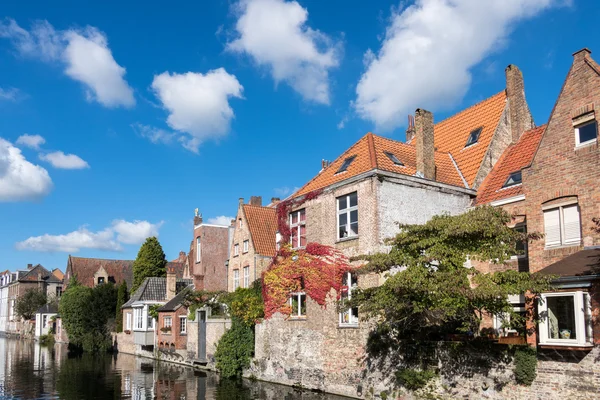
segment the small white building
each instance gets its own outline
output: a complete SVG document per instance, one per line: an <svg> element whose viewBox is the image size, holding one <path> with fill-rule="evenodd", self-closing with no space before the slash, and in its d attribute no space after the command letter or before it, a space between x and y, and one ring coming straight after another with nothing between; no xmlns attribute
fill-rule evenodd
<svg viewBox="0 0 600 400"><path fill-rule="evenodd" d="M39 339L40 336L49 334L51 331L55 333L54 325L55 321L51 318L58 315L58 306L55 304L46 304L37 310L35 318L35 338Z"/></svg>

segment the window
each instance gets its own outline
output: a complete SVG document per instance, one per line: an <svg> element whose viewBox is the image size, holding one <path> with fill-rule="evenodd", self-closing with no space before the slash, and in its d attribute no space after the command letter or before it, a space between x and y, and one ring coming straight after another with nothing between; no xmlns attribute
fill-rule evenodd
<svg viewBox="0 0 600 400"><path fill-rule="evenodd" d="M244 240L243 243L243 252L245 253L249 251L249 240Z"/></svg>
<svg viewBox="0 0 600 400"><path fill-rule="evenodd" d="M340 167L337 171L336 174L346 171L347 169L355 158L357 157L355 155L347 158L346 158Z"/></svg>
<svg viewBox="0 0 600 400"><path fill-rule="evenodd" d="M355 192L338 198L337 197L338 215L338 239L341 239L349 237L354 237L358 235L358 216L357 197L357 193Z"/></svg>
<svg viewBox="0 0 600 400"><path fill-rule="evenodd" d="M61 297L62 295L62 286L57 286L56 289L56 297Z"/></svg>
<svg viewBox="0 0 600 400"><path fill-rule="evenodd" d="M384 153L395 165L402 166L404 165L393 153L385 151Z"/></svg>
<svg viewBox="0 0 600 400"><path fill-rule="evenodd" d="M46 314L43 314L42 319L42 329L47 327L48 317Z"/></svg>
<svg viewBox="0 0 600 400"><path fill-rule="evenodd" d="M513 312L517 314L520 318L511 319L511 313L502 313L493 316L493 327L500 336L507 336L516 334L520 336L524 336L526 332L526 320L525 295L509 295L508 298L513 307Z"/></svg>
<svg viewBox="0 0 600 400"><path fill-rule="evenodd" d="M233 289L236 290L239 286L239 269L235 269L233 272Z"/></svg>
<svg viewBox="0 0 600 400"><path fill-rule="evenodd" d="M147 322L146 329L149 330L154 330L154 326L155 322L153 317L148 313L147 314Z"/></svg>
<svg viewBox="0 0 600 400"><path fill-rule="evenodd" d="M134 329L138 330L142 330L143 328L143 309L141 308L134 308Z"/></svg>
<svg viewBox="0 0 600 400"><path fill-rule="evenodd" d="M290 227L291 229L290 242L293 248L303 247L306 246L306 218L305 209L295 211L290 214Z"/></svg>
<svg viewBox="0 0 600 400"><path fill-rule="evenodd" d="M187 330L187 317L183 316L185 317L179 317L179 330L180 334L186 334Z"/></svg>
<svg viewBox="0 0 600 400"><path fill-rule="evenodd" d="M198 237L196 239L196 261L197 263L201 262L201 239L202 238Z"/></svg>
<svg viewBox="0 0 600 400"><path fill-rule="evenodd" d="M290 316L292 318L306 318L306 294L303 292L299 292L297 293L291 293L289 301L289 304L292 310Z"/></svg>
<svg viewBox="0 0 600 400"><path fill-rule="evenodd" d="M519 240L516 244L516 254L514 254L518 257L527 257L528 253L528 243L526 238L522 240ZM525 223L519 223L521 224L517 224L514 228L515 231L521 233L525 235L527 234L527 228Z"/></svg>
<svg viewBox="0 0 600 400"><path fill-rule="evenodd" d="M242 287L248 288L249 286L250 275L249 272L249 266L247 266L243 268L243 272L244 286Z"/></svg>
<svg viewBox="0 0 600 400"><path fill-rule="evenodd" d="M239 244L235 244L234 247L234 256L238 256L239 254Z"/></svg>
<svg viewBox="0 0 600 400"><path fill-rule="evenodd" d="M545 242L546 248L550 247L576 245L580 244L581 236L580 220L579 213L579 209L577 204L571 204L571 205L552 208L544 210Z"/></svg>
<svg viewBox="0 0 600 400"><path fill-rule="evenodd" d="M164 328L168 328L172 327L172 317L170 316L165 316L163 320L163 326Z"/></svg>
<svg viewBox="0 0 600 400"><path fill-rule="evenodd" d="M350 300L352 297L352 293L357 287L357 276L348 271L343 277L341 299L344 300ZM354 326L358 324L358 308L348 308L339 314L341 319L339 321L340 325L354 325Z"/></svg>
<svg viewBox="0 0 600 400"><path fill-rule="evenodd" d="M522 183L522 173L521 171L517 171L512 173L511 173L506 181L502 187L504 188L520 184Z"/></svg>
<svg viewBox="0 0 600 400"><path fill-rule="evenodd" d="M131 330L132 326L132 314L130 313L126 313L126 330Z"/></svg>
<svg viewBox="0 0 600 400"><path fill-rule="evenodd" d="M547 344L577 346L581 346L592 345L593 338L592 334L591 315L591 300L588 292L577 291L573 292L563 292L542 294L538 304L538 310L540 317L540 323L539 327L541 344Z"/></svg>
<svg viewBox="0 0 600 400"><path fill-rule="evenodd" d="M465 146L466 147L470 146L478 142L478 140L482 130L482 128L479 128L472 131L469 136L467 142Z"/></svg>
<svg viewBox="0 0 600 400"><path fill-rule="evenodd" d="M98 284L102 284L105 283L105 278L103 277L98 277L97 282Z"/></svg>
<svg viewBox="0 0 600 400"><path fill-rule="evenodd" d="M243 224L242 225L242 220L240 217L238 220L238 228L242 228Z"/></svg>
<svg viewBox="0 0 600 400"><path fill-rule="evenodd" d="M597 140L597 121L593 120L577 126L575 128L576 146L580 146L594 142Z"/></svg>

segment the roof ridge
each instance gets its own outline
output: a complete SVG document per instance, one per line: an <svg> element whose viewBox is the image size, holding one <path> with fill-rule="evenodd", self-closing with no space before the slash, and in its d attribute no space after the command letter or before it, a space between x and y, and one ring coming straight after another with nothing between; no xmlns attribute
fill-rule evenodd
<svg viewBox="0 0 600 400"><path fill-rule="evenodd" d="M409 148L415 149L415 146L411 144L398 140L379 135L373 134L374 136L383 140L385 140L393 142L401 145L411 147ZM441 154L451 155L451 152L438 150L434 150L434 153Z"/></svg>
<svg viewBox="0 0 600 400"><path fill-rule="evenodd" d="M461 110L434 124L434 126L442 123L463 113L484 103L498 96L503 93L505 94L506 90L505 88L504 90L503 90L476 103L475 103L468 107Z"/></svg>
<svg viewBox="0 0 600 400"><path fill-rule="evenodd" d="M114 259L103 258L89 257L81 257L69 255L70 258L73 259L78 259L93 260L112 261L130 261L132 262L136 260L132 260Z"/></svg>
<svg viewBox="0 0 600 400"><path fill-rule="evenodd" d="M376 154L374 140L374 135L372 132L368 132L366 136L367 136L367 140L369 153L371 167L372 169L376 169L378 168L378 164Z"/></svg>

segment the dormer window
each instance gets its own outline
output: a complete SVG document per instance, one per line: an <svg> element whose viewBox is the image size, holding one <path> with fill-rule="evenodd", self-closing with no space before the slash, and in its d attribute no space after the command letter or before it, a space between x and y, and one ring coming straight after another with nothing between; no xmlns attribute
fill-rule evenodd
<svg viewBox="0 0 600 400"><path fill-rule="evenodd" d="M465 146L466 147L470 146L478 142L478 140L482 130L482 128L477 128L471 132L468 138L467 142Z"/></svg>
<svg viewBox="0 0 600 400"><path fill-rule="evenodd" d="M356 157L355 155L345 159L343 163L337 171L336 174L346 171L347 169Z"/></svg>
<svg viewBox="0 0 600 400"><path fill-rule="evenodd" d="M396 165L400 166L404 166L404 164L392 153L387 151L383 153Z"/></svg>
<svg viewBox="0 0 600 400"><path fill-rule="evenodd" d="M595 119L590 121L582 124L575 127L576 142L576 146L586 145L595 142L597 139L597 123Z"/></svg>
<svg viewBox="0 0 600 400"><path fill-rule="evenodd" d="M521 171L517 171L512 173L511 173L506 181L502 187L504 188L520 184L522 183L522 173Z"/></svg>

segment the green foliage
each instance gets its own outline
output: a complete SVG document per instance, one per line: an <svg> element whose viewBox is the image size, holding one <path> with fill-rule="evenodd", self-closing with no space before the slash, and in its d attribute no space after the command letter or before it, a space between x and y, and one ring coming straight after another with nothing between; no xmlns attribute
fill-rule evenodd
<svg viewBox="0 0 600 400"><path fill-rule="evenodd" d="M156 237L151 237L146 239L145 243L141 246L133 266L134 281L131 290L132 292L136 290L144 280L147 277L162 277L166 275L166 267L167 261L161 245Z"/></svg>
<svg viewBox="0 0 600 400"><path fill-rule="evenodd" d="M536 349L528 346L519 346L515 351L515 369L514 367L515 380L520 384L530 386L536 377L537 361L537 354Z"/></svg>
<svg viewBox="0 0 600 400"><path fill-rule="evenodd" d="M419 370L408 368L404 368L396 371L396 377L399 383L405 387L410 390L416 390L424 388L428 384L431 379L435 378L436 374L434 371L428 369L424 370Z"/></svg>
<svg viewBox="0 0 600 400"><path fill-rule="evenodd" d="M389 270L394 266L406 266L404 270L391 275L382 286L356 291L349 305L359 307L364 318L374 318L386 327L386 333L393 339L411 339L438 340L447 334L459 332L471 332L475 334L485 313L508 313L512 322L524 319L513 311L513 307L508 301L508 295L531 292L534 296L550 288L550 282L553 278L512 271L483 274L464 266L466 259L502 262L514 254L517 241L523 239L523 235L506 226L512 217L503 210L490 207L479 207L459 216L437 215L424 225L400 225L402 232L388 242L392 247L388 255L383 253L362 257L369 262L360 272L381 272Z"/></svg>
<svg viewBox="0 0 600 400"><path fill-rule="evenodd" d="M46 304L47 300L46 295L42 291L35 289L29 289L20 297L16 300L15 307L15 313L19 316L26 320L29 320L35 317L36 311L41 307Z"/></svg>
<svg viewBox="0 0 600 400"><path fill-rule="evenodd" d="M46 335L41 335L39 339L40 345L49 347L53 347L55 343L54 335L52 334L48 334Z"/></svg>
<svg viewBox="0 0 600 400"><path fill-rule="evenodd" d="M162 307L162 305L160 304L152 304L154 305L150 305L148 309L148 315L153 318L157 321L159 316L158 309Z"/></svg>
<svg viewBox="0 0 600 400"><path fill-rule="evenodd" d="M243 370L249 366L254 353L254 335L253 328L236 318L233 318L231 327L219 340L215 354L216 366L222 377L229 378L240 377Z"/></svg>
<svg viewBox="0 0 600 400"><path fill-rule="evenodd" d="M250 288L238 288L235 292L229 293L223 297L223 302L227 304L231 317L239 319L248 325L254 325L256 322L264 317L264 304L262 294L261 281L256 279Z"/></svg>
<svg viewBox="0 0 600 400"><path fill-rule="evenodd" d="M127 285L124 280L119 286L117 294L117 300L115 313L116 325L116 332L123 332L123 320L121 307L128 301L128 296Z"/></svg>
<svg viewBox="0 0 600 400"><path fill-rule="evenodd" d="M97 285L94 289L79 285L69 285L68 289L64 292L59 305L59 312L61 316L63 325L68 333L71 346L89 352L96 352L105 351L111 347L110 329L109 324L113 321L117 298L117 290L112 283Z"/></svg>

